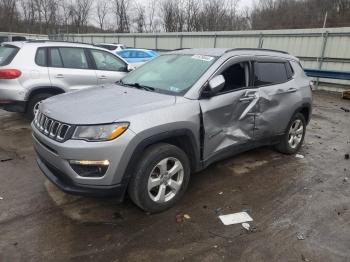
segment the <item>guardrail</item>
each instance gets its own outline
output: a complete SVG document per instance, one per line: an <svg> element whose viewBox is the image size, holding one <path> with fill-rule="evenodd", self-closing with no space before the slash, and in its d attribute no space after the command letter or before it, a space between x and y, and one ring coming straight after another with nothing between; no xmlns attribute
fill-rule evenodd
<svg viewBox="0 0 350 262"><path fill-rule="evenodd" d="M338 79L336 80L350 80L350 72L341 71L325 70L306 69L304 69L305 72L307 76L317 78Z"/></svg>

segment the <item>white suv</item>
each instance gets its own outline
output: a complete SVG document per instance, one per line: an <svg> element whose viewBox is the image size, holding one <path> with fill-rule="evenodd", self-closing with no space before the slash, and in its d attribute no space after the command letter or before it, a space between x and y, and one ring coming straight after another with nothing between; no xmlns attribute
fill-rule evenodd
<svg viewBox="0 0 350 262"><path fill-rule="evenodd" d="M0 108L4 109L8 111L25 113L29 118L33 119L38 104L43 100L54 95L107 83L113 83L119 80L124 76L132 69L126 61L119 57L101 48L91 45L63 42L41 41L28 41L20 42L4 43L0 45Z"/></svg>

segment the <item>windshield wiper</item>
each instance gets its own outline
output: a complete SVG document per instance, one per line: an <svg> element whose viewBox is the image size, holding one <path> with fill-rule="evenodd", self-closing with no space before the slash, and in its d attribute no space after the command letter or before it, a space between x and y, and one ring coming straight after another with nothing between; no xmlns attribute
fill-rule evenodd
<svg viewBox="0 0 350 262"><path fill-rule="evenodd" d="M121 84L125 86L128 86L133 87L138 89L142 89L148 91L155 91L155 88L143 85L141 85L138 83L125 83L121 81L120 82Z"/></svg>

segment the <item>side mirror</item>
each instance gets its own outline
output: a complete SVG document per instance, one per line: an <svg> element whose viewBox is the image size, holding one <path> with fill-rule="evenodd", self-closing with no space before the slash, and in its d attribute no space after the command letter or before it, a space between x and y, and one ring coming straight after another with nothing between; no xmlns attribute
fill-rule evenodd
<svg viewBox="0 0 350 262"><path fill-rule="evenodd" d="M135 67L129 64L127 66L127 72L131 72L131 71L135 70Z"/></svg>
<svg viewBox="0 0 350 262"><path fill-rule="evenodd" d="M217 75L209 81L209 87L211 95L215 95L216 93L220 92L225 85L225 77L224 79L223 75Z"/></svg>

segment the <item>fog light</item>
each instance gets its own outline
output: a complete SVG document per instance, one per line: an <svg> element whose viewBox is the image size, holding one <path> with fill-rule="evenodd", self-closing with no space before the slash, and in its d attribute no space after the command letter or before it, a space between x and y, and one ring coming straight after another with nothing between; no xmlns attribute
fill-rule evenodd
<svg viewBox="0 0 350 262"><path fill-rule="evenodd" d="M69 162L72 168L79 176L86 177L102 177L106 172L109 166L110 162L107 160L101 160L97 161L89 160L70 160Z"/></svg>

